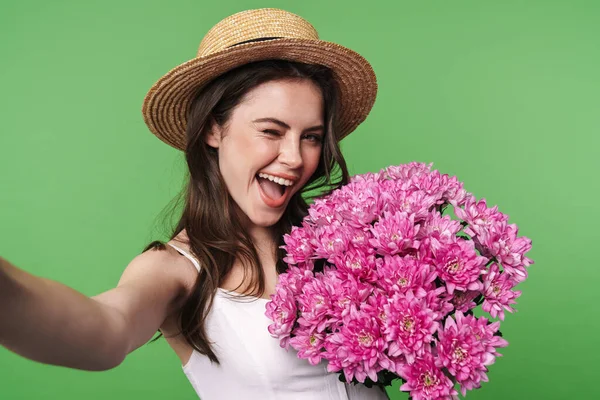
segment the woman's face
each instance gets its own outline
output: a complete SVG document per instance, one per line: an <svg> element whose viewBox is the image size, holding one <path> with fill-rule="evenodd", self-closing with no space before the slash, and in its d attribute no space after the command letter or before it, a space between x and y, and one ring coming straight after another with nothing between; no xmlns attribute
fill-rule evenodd
<svg viewBox="0 0 600 400"><path fill-rule="evenodd" d="M218 149L220 170L230 194L239 207L248 218L251 226L262 227L270 227L280 219L292 195L302 188L315 171L320 159L324 130L323 100L320 88L310 80L279 80L264 83L249 91L232 112L230 118L224 127L214 126L206 140L209 145Z"/></svg>

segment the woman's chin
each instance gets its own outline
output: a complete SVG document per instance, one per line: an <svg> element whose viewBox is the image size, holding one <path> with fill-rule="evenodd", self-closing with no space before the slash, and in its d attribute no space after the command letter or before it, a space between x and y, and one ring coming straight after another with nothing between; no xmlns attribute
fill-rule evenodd
<svg viewBox="0 0 600 400"><path fill-rule="evenodd" d="M262 217L252 218L250 220L251 222L254 226L264 228L268 228L274 226L281 218L281 216L266 216Z"/></svg>
<svg viewBox="0 0 600 400"><path fill-rule="evenodd" d="M267 228L271 227L279 222L283 215L285 209L279 211L271 210L266 211L260 210L255 210L255 212L248 216L249 222L254 226L263 228Z"/></svg>

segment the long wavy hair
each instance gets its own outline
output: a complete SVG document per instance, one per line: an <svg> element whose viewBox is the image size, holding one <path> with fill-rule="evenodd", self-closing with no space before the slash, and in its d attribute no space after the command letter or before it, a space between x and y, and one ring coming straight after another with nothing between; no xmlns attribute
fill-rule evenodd
<svg viewBox="0 0 600 400"><path fill-rule="evenodd" d="M244 65L228 72L213 80L198 91L190 105L187 117L185 159L187 163L187 183L177 198L181 215L170 236L172 240L185 228L188 238L190 251L199 261L200 269L192 292L180 310L179 319L180 333L192 347L219 365L219 360L212 348L205 329L205 322L215 294L237 259L244 265L244 282L249 275L249 286L256 297L262 296L265 289L264 275L256 249L249 234L238 217L239 208L230 195L220 172L217 151L204 141L213 120L222 127L226 124L234 109L251 89L265 82L276 80L308 80L314 82L321 90L324 102L324 121L325 129L320 160L317 169L305 186L292 197L282 217L273 228L274 240L276 244L277 273L286 272L287 266L283 261L285 253L279 246L284 244L283 235L290 232L293 225L298 225L307 214L308 204L314 197L327 194L349 181L348 171L336 137L338 124L339 90L331 70L323 66L280 60L265 60ZM144 252L153 249L165 250L165 242L154 241L145 247ZM158 340L162 333L151 342Z"/></svg>

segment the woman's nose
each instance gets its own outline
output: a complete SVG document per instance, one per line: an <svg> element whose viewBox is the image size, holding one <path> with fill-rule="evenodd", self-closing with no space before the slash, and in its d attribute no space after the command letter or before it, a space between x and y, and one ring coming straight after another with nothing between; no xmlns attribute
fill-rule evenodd
<svg viewBox="0 0 600 400"><path fill-rule="evenodd" d="M303 161L302 156L300 145L300 141L295 139L286 139L281 142L279 159L281 163L287 165L291 169L295 169L299 168L303 165Z"/></svg>

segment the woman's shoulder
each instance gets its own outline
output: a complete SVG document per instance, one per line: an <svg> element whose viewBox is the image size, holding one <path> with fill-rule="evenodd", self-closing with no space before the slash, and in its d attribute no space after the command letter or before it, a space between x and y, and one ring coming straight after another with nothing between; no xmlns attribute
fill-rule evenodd
<svg viewBox="0 0 600 400"><path fill-rule="evenodd" d="M166 243L160 242L153 242L153 245L147 250L136 256L133 261L139 265L145 265L149 268L161 268L169 279L174 279L190 292L195 284L198 272L192 261L182 255L177 249L187 250L187 245L183 242L176 240L172 240Z"/></svg>

